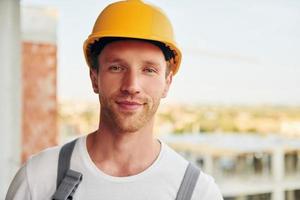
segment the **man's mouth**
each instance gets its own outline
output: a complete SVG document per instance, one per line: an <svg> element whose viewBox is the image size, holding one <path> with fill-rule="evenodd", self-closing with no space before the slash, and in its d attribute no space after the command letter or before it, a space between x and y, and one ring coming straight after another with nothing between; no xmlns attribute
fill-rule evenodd
<svg viewBox="0 0 300 200"><path fill-rule="evenodd" d="M121 100L117 101L116 102L121 109L125 110L132 111L136 110L140 108L144 105L144 103L137 101L136 101Z"/></svg>

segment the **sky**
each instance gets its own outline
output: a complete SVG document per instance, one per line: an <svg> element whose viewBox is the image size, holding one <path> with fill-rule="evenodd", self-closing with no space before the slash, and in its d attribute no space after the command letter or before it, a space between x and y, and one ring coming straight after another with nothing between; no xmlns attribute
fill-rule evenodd
<svg viewBox="0 0 300 200"><path fill-rule="evenodd" d="M149 2L163 9L172 22L177 41L182 50L183 58L179 71L174 78L168 97L163 101L182 103L223 104L265 104L300 105L300 1L296 0L187 0L149 0ZM21 4L27 6L38 6L55 8L58 12L57 29L58 61L58 99L71 99L97 101L97 96L93 93L89 78L89 72L83 56L82 44L91 32L94 23L101 10L112 1L104 0L99 1L93 0L21 0Z"/></svg>

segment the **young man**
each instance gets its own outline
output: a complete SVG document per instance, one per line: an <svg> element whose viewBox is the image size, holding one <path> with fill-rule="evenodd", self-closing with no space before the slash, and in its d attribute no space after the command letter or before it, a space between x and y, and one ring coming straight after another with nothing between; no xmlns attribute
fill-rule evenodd
<svg viewBox="0 0 300 200"><path fill-rule="evenodd" d="M94 200L98 199L117 200L123 199L138 200L144 199L159 200L191 199L196 200L221 200L222 196L213 179L193 166L193 173L188 173L190 166L186 160L159 140L154 138L153 133L154 116L162 98L166 97L172 81L172 76L177 72L181 58L181 54L175 43L171 24L162 11L155 7L138 0L128 0L114 3L105 8L99 16L94 26L93 31L84 44L84 51L87 62L90 68L90 76L94 92L98 95L101 106L99 128L94 132L80 138L73 142L74 150L69 152L70 158L63 153L59 153L64 148L58 147L50 148L33 157L20 169L12 183L5 200L18 199L22 200L59 199L81 199ZM60 171L62 165L67 166L65 171ZM70 165L61 163L66 163L70 159Z"/></svg>

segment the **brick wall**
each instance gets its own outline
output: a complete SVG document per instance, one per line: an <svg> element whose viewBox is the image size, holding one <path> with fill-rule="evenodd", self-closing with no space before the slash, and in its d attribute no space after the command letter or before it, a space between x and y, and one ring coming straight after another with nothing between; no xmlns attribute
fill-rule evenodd
<svg viewBox="0 0 300 200"><path fill-rule="evenodd" d="M22 161L24 162L29 156L38 152L47 147L52 146L57 144L58 135L57 124L57 106L56 83L57 82L56 75L57 58L56 55L57 49L55 45L51 44L41 44L30 42L23 42L22 47L22 73L23 101L22 108L23 106L22 127Z"/></svg>

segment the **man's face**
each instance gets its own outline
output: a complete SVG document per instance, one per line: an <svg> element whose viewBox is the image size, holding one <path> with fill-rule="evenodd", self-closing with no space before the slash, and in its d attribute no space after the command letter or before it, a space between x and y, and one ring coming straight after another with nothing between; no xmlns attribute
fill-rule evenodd
<svg viewBox="0 0 300 200"><path fill-rule="evenodd" d="M172 80L172 73L166 77L165 75L167 66L163 53L158 47L150 43L136 40L123 40L108 44L102 51L98 58L99 64L99 72L91 71L91 77L94 91L99 94L101 109L101 121L113 128L121 132L133 132L137 131L152 121L161 99L166 96Z"/></svg>

